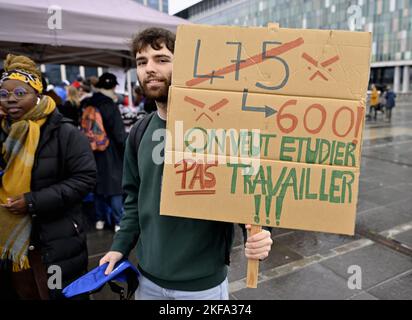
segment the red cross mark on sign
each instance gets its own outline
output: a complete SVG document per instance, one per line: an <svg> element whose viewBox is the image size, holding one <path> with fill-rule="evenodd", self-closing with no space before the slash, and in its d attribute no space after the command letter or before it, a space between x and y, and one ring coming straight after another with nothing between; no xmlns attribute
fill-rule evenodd
<svg viewBox="0 0 412 320"><path fill-rule="evenodd" d="M201 110L205 110L205 105L206 104L196 99L186 96L185 95L184 100L185 101L201 109ZM209 107L208 110L214 113L223 107L229 102L226 98L222 99L218 102ZM212 123L214 119L210 116L204 111L194 120L197 121L203 116L207 117ZM216 113L217 116L219 116L219 113ZM196 111L196 109L193 110Z"/></svg>
<svg viewBox="0 0 412 320"><path fill-rule="evenodd" d="M324 61L319 64L324 68L325 68L331 65L339 60L339 56L337 55L331 58ZM318 61L306 53L302 53L302 58L304 59L312 65L318 68ZM311 82L315 77L319 76L326 81L328 81L328 79L321 71L317 70L310 78ZM330 72L333 70L330 68L326 69ZM311 70L311 66L308 66L308 69Z"/></svg>

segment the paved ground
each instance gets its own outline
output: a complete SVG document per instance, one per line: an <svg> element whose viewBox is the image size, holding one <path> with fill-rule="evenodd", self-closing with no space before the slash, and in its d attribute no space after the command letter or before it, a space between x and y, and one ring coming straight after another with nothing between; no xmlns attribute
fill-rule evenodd
<svg viewBox="0 0 412 320"><path fill-rule="evenodd" d="M362 157L359 197L356 227L356 233L353 237L313 232L295 231L284 229L274 229L272 233L274 244L270 257L260 264L259 284L257 289L245 289L246 261L243 254L240 229L237 228L235 245L232 255L232 263L229 275L231 299L392 299L412 299L412 102L399 104L394 111L392 123L386 123L380 115L377 121L367 122L365 127ZM109 248L113 233L107 230L97 232L93 230L89 234L90 268L96 266L103 253ZM359 266L362 274L361 289L350 289L348 285L350 274L347 269L352 266ZM109 288L105 289L94 295L93 299L115 299ZM135 261L133 253L130 260Z"/></svg>

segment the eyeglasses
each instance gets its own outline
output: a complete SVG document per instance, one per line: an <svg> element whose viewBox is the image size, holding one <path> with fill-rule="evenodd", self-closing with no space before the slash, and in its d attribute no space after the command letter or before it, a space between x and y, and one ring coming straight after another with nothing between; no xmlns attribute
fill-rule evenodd
<svg viewBox="0 0 412 320"><path fill-rule="evenodd" d="M6 89L0 89L0 101L7 101L9 98L11 94L13 94L16 100L21 100L25 98L27 95L32 94L34 94L27 91L27 90L21 87L17 87L11 92Z"/></svg>

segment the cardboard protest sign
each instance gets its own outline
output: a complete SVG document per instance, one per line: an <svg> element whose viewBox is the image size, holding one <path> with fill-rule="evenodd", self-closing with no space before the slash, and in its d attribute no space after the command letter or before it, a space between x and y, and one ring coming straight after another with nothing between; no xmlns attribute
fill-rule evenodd
<svg viewBox="0 0 412 320"><path fill-rule="evenodd" d="M357 203L361 148L365 109L365 100L369 74L371 35L365 32L271 28L253 28L193 25L185 25L178 28L174 59L174 69L172 83L169 93L166 149L160 213L166 215L336 233L353 234Z"/></svg>

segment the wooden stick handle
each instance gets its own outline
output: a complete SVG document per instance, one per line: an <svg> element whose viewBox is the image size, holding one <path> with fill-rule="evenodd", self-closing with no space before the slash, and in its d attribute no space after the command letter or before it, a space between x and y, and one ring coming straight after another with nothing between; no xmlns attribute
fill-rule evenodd
<svg viewBox="0 0 412 320"><path fill-rule="evenodd" d="M257 288L258 275L259 265L259 260L252 259L248 259L247 274L247 278L246 283L248 288ZM250 230L249 232L249 236L252 236L258 233L262 230L261 226L252 225Z"/></svg>

